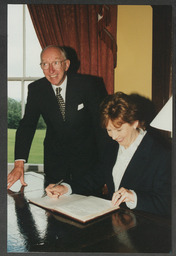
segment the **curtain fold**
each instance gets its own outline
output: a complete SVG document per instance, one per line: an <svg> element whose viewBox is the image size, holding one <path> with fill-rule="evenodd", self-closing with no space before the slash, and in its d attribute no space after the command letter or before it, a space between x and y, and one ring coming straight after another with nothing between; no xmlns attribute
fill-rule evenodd
<svg viewBox="0 0 176 256"><path fill-rule="evenodd" d="M116 65L116 56L117 52L116 41L117 17L117 5L86 5L70 4L66 5L56 4L29 4L28 8L36 33L42 48L46 47L48 45L59 45L69 47L74 49L77 55L80 65L77 73L88 74L103 77L108 93L111 94L114 92L114 69Z"/></svg>

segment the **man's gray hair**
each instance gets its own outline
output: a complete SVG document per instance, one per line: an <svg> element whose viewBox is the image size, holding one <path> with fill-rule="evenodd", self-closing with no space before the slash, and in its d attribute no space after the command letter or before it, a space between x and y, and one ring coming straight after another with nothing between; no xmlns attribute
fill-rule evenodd
<svg viewBox="0 0 176 256"><path fill-rule="evenodd" d="M42 61L42 56L45 50L49 48L55 48L61 51L63 55L64 58L67 59L68 59L67 53L64 48L64 47L59 46L55 45L49 45L47 46L41 51L40 58Z"/></svg>

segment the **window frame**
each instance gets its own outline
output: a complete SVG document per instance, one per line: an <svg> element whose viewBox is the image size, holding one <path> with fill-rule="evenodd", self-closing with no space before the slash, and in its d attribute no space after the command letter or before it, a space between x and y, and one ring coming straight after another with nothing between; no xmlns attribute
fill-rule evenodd
<svg viewBox="0 0 176 256"><path fill-rule="evenodd" d="M23 8L23 14L22 12L23 18L22 33L23 33L22 37L23 43L23 50L22 48L23 54L22 53L23 58L22 73L22 77L14 77L8 76L8 82L13 82L17 81L21 82L21 118L23 117L25 109L25 82L30 81L34 81L39 79L42 77L38 77L26 76L26 10L27 6L24 4L22 4Z"/></svg>
<svg viewBox="0 0 176 256"><path fill-rule="evenodd" d="M16 77L12 76L8 76L7 78L7 82L14 82L18 81L20 83L21 89L21 98L20 96L21 102L21 118L23 117L25 110L25 99L26 101L25 94L25 82L31 81L30 82L37 80L41 78L41 76L37 77L30 76L26 76L26 14L27 8L26 4L22 4L23 8L22 9L22 13L23 19L22 17L23 22L22 27L22 37L23 43L22 41L23 46L22 53L23 58L22 59L22 76L18 76ZM24 171L28 171L43 172L43 164L38 163L36 164L30 163L26 163L24 167ZM14 164L8 162L8 173L14 168Z"/></svg>

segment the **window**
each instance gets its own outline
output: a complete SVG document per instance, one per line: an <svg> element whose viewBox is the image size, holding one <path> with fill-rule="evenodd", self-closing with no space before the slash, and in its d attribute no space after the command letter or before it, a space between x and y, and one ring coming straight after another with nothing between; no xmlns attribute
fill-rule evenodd
<svg viewBox="0 0 176 256"><path fill-rule="evenodd" d="M27 95L27 88L29 83L44 76L39 64L40 62L40 57L41 47L38 40L26 5L19 5L17 4L13 5L9 4L8 7L8 161L9 163L14 161L14 148L15 134L17 126L16 121L22 117L24 113L25 106ZM43 144L41 140L43 139L45 132L44 128L43 130L37 130L36 134L34 138L28 162L36 164L43 162ZM15 108L19 110L14 113ZM34 154L40 152L39 155ZM15 118L15 121L12 120Z"/></svg>

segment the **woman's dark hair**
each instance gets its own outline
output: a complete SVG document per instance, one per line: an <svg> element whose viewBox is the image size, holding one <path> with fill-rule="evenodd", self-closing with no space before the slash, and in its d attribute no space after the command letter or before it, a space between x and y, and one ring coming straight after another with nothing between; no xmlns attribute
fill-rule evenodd
<svg viewBox="0 0 176 256"><path fill-rule="evenodd" d="M138 104L137 104L132 96L121 92L118 92L112 95L108 95L101 104L100 108L101 116L101 127L106 128L108 124L108 122L110 119L115 127L120 127L123 123L127 123L131 124L138 120L139 122L138 128L146 129L146 125L145 121L141 119L140 111L138 108Z"/></svg>

